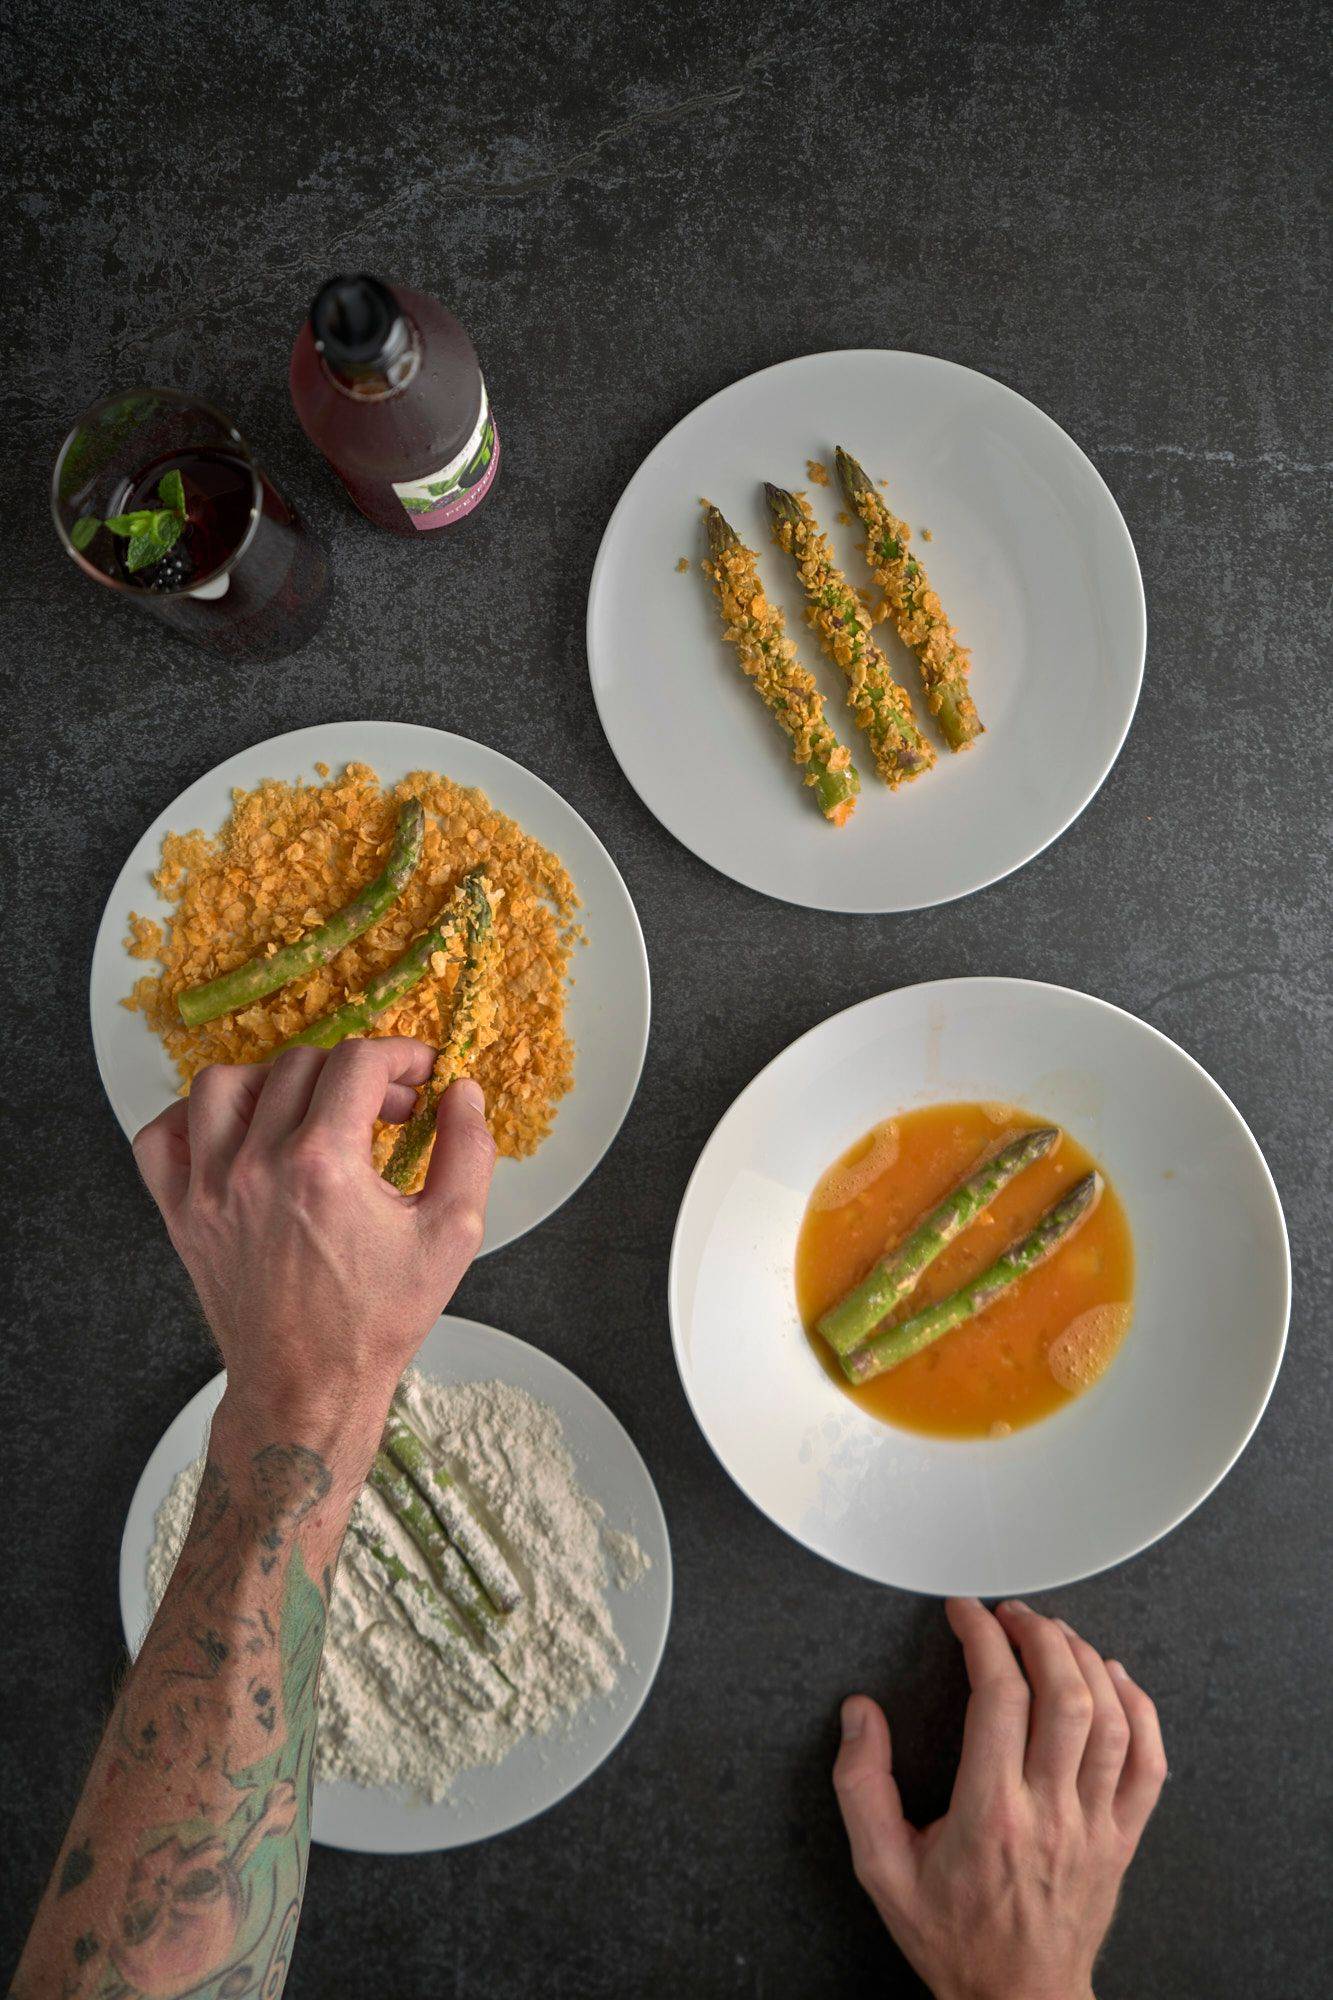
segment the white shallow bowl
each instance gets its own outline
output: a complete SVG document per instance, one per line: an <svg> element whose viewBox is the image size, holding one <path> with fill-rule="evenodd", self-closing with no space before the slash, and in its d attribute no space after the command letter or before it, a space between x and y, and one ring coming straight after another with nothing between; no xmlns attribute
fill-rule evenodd
<svg viewBox="0 0 1333 2000"><path fill-rule="evenodd" d="M944 903L995 882L1037 855L1076 818L1103 782L1127 734L1140 690L1146 642L1144 595L1131 538L1110 492L1086 456L1050 418L1000 382L944 360L898 351L858 350L804 356L744 378L695 409L656 446L628 484L607 526L591 582L586 636L594 695L611 748L644 803L686 847L728 876L779 899L838 912L896 912ZM807 488L806 460L830 460L836 443L855 453L914 531L914 547L974 659L973 688L988 733L962 755L941 748L936 768L892 794L882 783L846 705L845 684L801 618L801 596L788 558L772 544L760 482ZM789 747L725 647L711 587L696 566L704 551L699 495L713 500L760 557L766 590L779 605L863 779L856 811L843 830L824 825L789 758ZM835 524L844 501L835 483L810 495L852 584L868 584L855 526ZM887 624L876 633L931 739L916 663ZM675 572L680 555L693 559L689 575Z"/></svg>
<svg viewBox="0 0 1333 2000"><path fill-rule="evenodd" d="M355 721L319 725L270 739L225 761L190 786L151 823L129 856L108 898L96 940L89 985L92 1034L102 1083L127 1138L168 1104L177 1090L176 1070L144 1018L119 1004L150 965L128 958L124 948L130 912L168 919L172 909L152 888L164 833L195 829L215 834L230 813L232 787L252 787L265 778L314 780L316 760L338 772L347 761L366 762L388 787L415 769L427 769L486 792L492 804L561 857L583 902L580 918L588 940L573 955L566 1017L576 1048L574 1087L560 1104L551 1133L530 1159L498 1161L489 1201L483 1254L499 1248L545 1220L591 1174L617 1133L638 1088L651 1017L649 975L642 933L627 887L602 843L568 803L533 773L492 749L449 732L396 722Z"/></svg>
<svg viewBox="0 0 1333 2000"><path fill-rule="evenodd" d="M652 1564L629 1589L609 1585L607 1602L628 1657L612 1694L592 1701L565 1727L521 1743L501 1764L463 1773L450 1797L436 1804L421 1803L393 1790L320 1782L314 1791L313 1838L326 1845L361 1852L412 1853L459 1847L509 1830L557 1804L591 1775L629 1731L649 1694L664 1650L672 1603L672 1564L665 1519L650 1475L631 1439L606 1405L562 1364L517 1338L477 1322L443 1315L427 1337L415 1364L433 1380L451 1382L498 1379L517 1385L556 1410L585 1489L604 1506L609 1526L634 1534ZM137 1652L148 1623L146 1568L156 1512L177 1474L197 1459L226 1380L219 1373L184 1406L152 1452L133 1496L121 1541L119 1592L123 1629L130 1652Z"/></svg>
<svg viewBox="0 0 1333 2000"><path fill-rule="evenodd" d="M1189 1056L1144 1022L1088 995L1033 982L980 978L929 983L882 995L832 1017L789 1046L741 1094L710 1137L686 1191L675 1231L669 1285L673 1341L682 1381L700 1427L725 1468L764 1514L814 1552L874 1580L923 1593L1004 1596L1063 1585L1130 1558L1187 1517L1232 1466L1263 1413L1283 1353L1290 1302L1290 1261L1279 1197L1254 1138L1223 1092ZM1002 1440L942 1440L890 1426L862 1411L826 1375L801 1329L794 1298L794 1249L807 1198L821 1172L881 1118L924 1104L955 1100L1012 1101L1064 1125L1103 1165L1124 1202L1133 1234L1136 1280L1133 1325L1106 1376L1055 1414Z"/></svg>

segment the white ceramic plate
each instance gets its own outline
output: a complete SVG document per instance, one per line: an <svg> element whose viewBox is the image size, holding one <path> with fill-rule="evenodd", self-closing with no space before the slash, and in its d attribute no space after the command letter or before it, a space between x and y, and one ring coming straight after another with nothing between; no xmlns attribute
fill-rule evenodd
<svg viewBox="0 0 1333 2000"><path fill-rule="evenodd" d="M583 901L580 916L588 941L574 951L566 1015L576 1048L575 1085L559 1106L551 1133L530 1159L498 1161L489 1202L484 1253L498 1249L546 1219L591 1174L617 1133L633 1099L643 1064L650 1018L649 971L641 930L626 886L603 845L571 806L534 774L494 750L446 731L393 722L359 721L320 725L273 738L224 762L185 790L146 830L119 874L102 917L92 961L90 1000L93 1041L103 1085L127 1138L165 1107L177 1089L174 1066L143 1018L119 1004L146 968L125 954L129 912L168 917L171 911L150 884L166 831L217 830L230 812L232 787L251 787L265 778L311 779L317 759L336 771L347 761L366 761L388 785L417 769L434 769L463 785L481 787L495 805L562 858Z"/></svg>
<svg viewBox="0 0 1333 2000"><path fill-rule="evenodd" d="M995 882L1034 857L1070 825L1099 788L1125 739L1139 694L1147 638L1143 589L1129 532L1103 480L1072 440L1034 406L996 381L944 360L896 351L862 350L804 356L743 379L701 405L656 446L625 489L602 540L589 595L587 639L593 689L611 749L646 805L685 846L728 876L780 899L832 911L895 912L941 904ZM845 702L845 685L804 624L791 563L771 542L760 482L807 488L853 584L868 583L853 527L836 525L840 490L810 488L804 465L843 444L888 485L886 496L914 529L914 546L974 659L973 688L988 733L973 747L891 794L878 779ZM764 579L826 696L827 711L862 774L862 792L850 824L838 831L823 823L789 760L787 740L764 711L723 642L710 584L702 574L701 494L715 502L760 556ZM887 624L875 629L927 729L916 664Z"/></svg>
<svg viewBox="0 0 1333 2000"><path fill-rule="evenodd" d="M584 1486L603 1506L610 1526L633 1533L652 1563L631 1588L608 1587L608 1604L628 1658L614 1691L581 1709L566 1729L525 1741L501 1764L463 1774L453 1798L427 1805L391 1790L319 1783L314 1796L313 1837L325 1845L364 1852L411 1853L459 1847L509 1830L560 1802L592 1774L628 1732L650 1692L665 1645L672 1603L672 1564L665 1520L651 1476L631 1439L605 1404L562 1364L517 1338L482 1324L444 1314L426 1338L416 1362L426 1376L446 1382L500 1379L521 1387L556 1410ZM200 1455L211 1416L226 1383L220 1373L186 1404L152 1452L133 1496L121 1543L119 1594L126 1643L136 1653L148 1623L146 1568L155 1514L176 1475Z"/></svg>
<svg viewBox="0 0 1333 2000"><path fill-rule="evenodd" d="M742 1092L707 1143L682 1202L670 1263L670 1313L677 1364L696 1418L724 1467L761 1511L812 1551L870 1578L923 1593L1001 1596L1055 1588L1125 1560L1180 1523L1225 1475L1256 1428L1283 1355L1290 1299L1289 1253L1278 1195L1256 1142L1222 1090L1178 1047L1137 1018L1081 993L1025 981L978 978L924 984L873 998L829 1019L792 1044ZM1132 1328L1103 1379L1054 1415L1003 1440L940 1440L892 1427L861 1411L824 1373L797 1320L793 1253L807 1198L821 1172L879 1119L920 1104L962 1099L1016 1102L1065 1126L1104 1166L1125 1203L1134 1238L1136 1282Z"/></svg>

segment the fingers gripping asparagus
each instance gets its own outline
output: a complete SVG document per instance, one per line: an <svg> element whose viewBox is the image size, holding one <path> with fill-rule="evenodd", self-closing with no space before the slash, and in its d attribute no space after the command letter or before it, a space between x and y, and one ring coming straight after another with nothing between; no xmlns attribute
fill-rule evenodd
<svg viewBox="0 0 1333 2000"><path fill-rule="evenodd" d="M482 873L475 869L457 886L433 926L416 940L398 960L371 979L361 996L313 1022L283 1043L277 1053L300 1044L331 1048L347 1037L366 1033L377 1016L399 1001L425 976L435 952L451 952L464 931L469 903L469 884Z"/></svg>
<svg viewBox="0 0 1333 2000"><path fill-rule="evenodd" d="M420 859L424 830L424 811L419 801L411 798L402 805L391 850L383 872L343 909L303 937L269 954L258 956L208 982L181 992L177 997L178 1010L187 1025L198 1026L257 1001L331 958L380 920L394 904Z"/></svg>
<svg viewBox="0 0 1333 2000"><path fill-rule="evenodd" d="M446 1537L437 1520L405 1474L380 1451L371 1465L369 1482L426 1559L451 1603L470 1620L486 1651L494 1655L501 1652L505 1630L503 1616L497 1612L468 1565Z"/></svg>
<svg viewBox="0 0 1333 2000"><path fill-rule="evenodd" d="M818 1321L819 1330L839 1354L850 1352L868 1339L878 1323L911 1293L925 1269L996 1197L1018 1174L1051 1151L1060 1136L1058 1128L1048 1127L1024 1133L968 1175L937 1204L895 1249L878 1262L862 1282Z"/></svg>
<svg viewBox="0 0 1333 2000"><path fill-rule="evenodd" d="M870 741L879 775L892 787L932 766L936 753L918 731L907 694L893 679L885 659L872 637L870 616L836 565L828 539L820 532L808 504L799 496L767 483L765 489L776 540L793 558L807 598L807 615L829 657L841 668L848 681L850 706Z"/></svg>
<svg viewBox="0 0 1333 2000"><path fill-rule="evenodd" d="M839 447L836 452L837 471L846 499L867 530L866 557L901 637L917 656L927 702L952 750L965 749L984 729L968 685L970 654L957 638L919 560L909 553L910 529L887 506L858 462Z"/></svg>
<svg viewBox="0 0 1333 2000"><path fill-rule="evenodd" d="M384 1446L391 1460L407 1474L428 1503L447 1536L468 1564L498 1612L509 1613L522 1601L523 1591L508 1562L469 1505L461 1488L431 1457L423 1443L403 1420L392 1411L384 1435Z"/></svg>
<svg viewBox="0 0 1333 2000"><path fill-rule="evenodd" d="M711 560L703 565L711 578L725 624L724 638L736 647L742 669L791 742L793 760L803 768L823 815L834 825L843 825L852 812L861 785L848 750L839 741L824 716L823 703L813 676L799 664L793 643L786 635L782 612L768 601L759 578L756 553L744 545L716 507L707 507L706 526Z"/></svg>
<svg viewBox="0 0 1333 2000"><path fill-rule="evenodd" d="M1101 1191L1101 1177L1094 1172L1079 1182L1041 1218L1029 1235L1006 1251L991 1267L947 1298L839 1358L844 1371L853 1383L861 1383L902 1363L968 1319L983 1311L1022 1277L1038 1267L1069 1238L1090 1213Z"/></svg>
<svg viewBox="0 0 1333 2000"><path fill-rule="evenodd" d="M488 885L483 874L474 870L463 883L467 906L463 963L454 992L449 1029L415 1109L400 1132L383 1175L404 1193L410 1188L434 1137L436 1117L441 1098L455 1078L466 1073L480 1046L498 957Z"/></svg>

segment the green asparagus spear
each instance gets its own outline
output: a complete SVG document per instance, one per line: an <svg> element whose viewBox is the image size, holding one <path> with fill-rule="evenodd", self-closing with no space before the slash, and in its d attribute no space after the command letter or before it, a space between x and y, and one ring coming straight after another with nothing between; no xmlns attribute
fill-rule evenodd
<svg viewBox="0 0 1333 2000"><path fill-rule="evenodd" d="M498 1654L503 1646L504 1623L466 1562L446 1537L436 1518L405 1475L380 1451L373 1462L367 1479L433 1569L447 1599L472 1623L487 1653Z"/></svg>
<svg viewBox="0 0 1333 2000"><path fill-rule="evenodd" d="M465 927L471 881L482 872L475 869L457 885L433 926L419 937L397 961L373 977L361 996L313 1022L283 1043L277 1053L300 1044L331 1048L347 1037L366 1033L376 1017L400 1000L425 976L435 951L450 952Z"/></svg>
<svg viewBox="0 0 1333 2000"><path fill-rule="evenodd" d="M465 880L467 907L463 964L454 991L449 1030L413 1112L400 1131L383 1176L404 1193L410 1188L433 1138L439 1102L454 1079L465 1073L477 1051L479 1016L495 972L498 956L487 883L480 871L474 871Z"/></svg>
<svg viewBox="0 0 1333 2000"><path fill-rule="evenodd" d="M861 1383L905 1361L960 1324L986 1309L1007 1289L1050 1257L1073 1233L1091 1211L1101 1190L1101 1178L1095 1171L1079 1182L1040 1219L1028 1236L1009 1248L992 1266L944 1300L880 1334L851 1353L840 1356L842 1368L853 1383Z"/></svg>
<svg viewBox="0 0 1333 2000"><path fill-rule="evenodd" d="M849 705L869 738L879 774L892 788L925 770L935 762L935 752L918 731L907 694L893 679L885 659L872 637L870 616L837 566L828 539L820 532L808 503L799 496L767 483L765 492L773 522L774 539L792 556L807 597L807 616L827 654L843 671L849 684Z"/></svg>
<svg viewBox="0 0 1333 2000"><path fill-rule="evenodd" d="M859 463L839 447L836 452L836 467L846 499L867 530L866 558L903 641L917 656L928 707L936 717L950 749L956 751L966 748L984 729L968 685L970 655L953 630L919 560L909 553L910 528L887 507Z"/></svg>
<svg viewBox="0 0 1333 2000"><path fill-rule="evenodd" d="M930 1263L975 1219L1018 1174L1050 1151L1060 1138L1059 1128L1049 1127L1026 1132L971 1172L925 1216L898 1246L883 1257L851 1292L821 1317L817 1328L839 1354L848 1353L868 1339L877 1325L909 1295Z"/></svg>
<svg viewBox="0 0 1333 2000"><path fill-rule="evenodd" d="M706 524L711 560L703 566L711 577L725 623L724 638L736 646L742 669L792 743L792 759L803 768L824 817L838 827L850 817L861 785L847 749L839 741L824 716L823 703L813 676L799 664L793 643L786 635L782 611L767 599L758 576L757 555L744 544L716 507L707 507Z"/></svg>
<svg viewBox="0 0 1333 2000"><path fill-rule="evenodd" d="M424 811L419 801L411 798L402 805L388 862L379 877L364 888L352 902L307 935L267 956L260 955L208 982L181 992L177 997L179 1012L187 1025L198 1026L253 1003L319 965L324 964L383 917L394 904L418 863L424 835Z"/></svg>
<svg viewBox="0 0 1333 2000"><path fill-rule="evenodd" d="M410 1570L382 1540L353 1521L351 1531L367 1553L393 1598L400 1604L417 1634L452 1668L468 1676L487 1707L502 1706L512 1692L512 1685L495 1665L477 1652L465 1628L460 1624L431 1584Z"/></svg>
<svg viewBox="0 0 1333 2000"><path fill-rule="evenodd" d="M471 1508L460 1486L432 1459L420 1439L396 1412L391 1411L384 1435L384 1444L390 1458L407 1474L428 1503L447 1536L471 1568L498 1613L509 1613L522 1601L523 1591L509 1564Z"/></svg>

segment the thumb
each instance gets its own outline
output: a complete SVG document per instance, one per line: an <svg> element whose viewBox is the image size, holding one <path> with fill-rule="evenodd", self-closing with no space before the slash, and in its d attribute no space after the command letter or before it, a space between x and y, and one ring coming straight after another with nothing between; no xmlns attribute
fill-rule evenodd
<svg viewBox="0 0 1333 2000"><path fill-rule="evenodd" d="M899 1792L892 1774L891 1740L887 1722L880 1706L865 1696L851 1696L842 1704L842 1743L834 1767L833 1780L857 1879L877 1902L883 1895L897 1896L906 1887L914 1856L916 1833L904 1816Z"/></svg>
<svg viewBox="0 0 1333 2000"><path fill-rule="evenodd" d="M471 1077L455 1080L444 1093L437 1112L435 1142L420 1199L420 1215L434 1230L456 1282L482 1245L487 1199L497 1151L486 1123L483 1091Z"/></svg>

